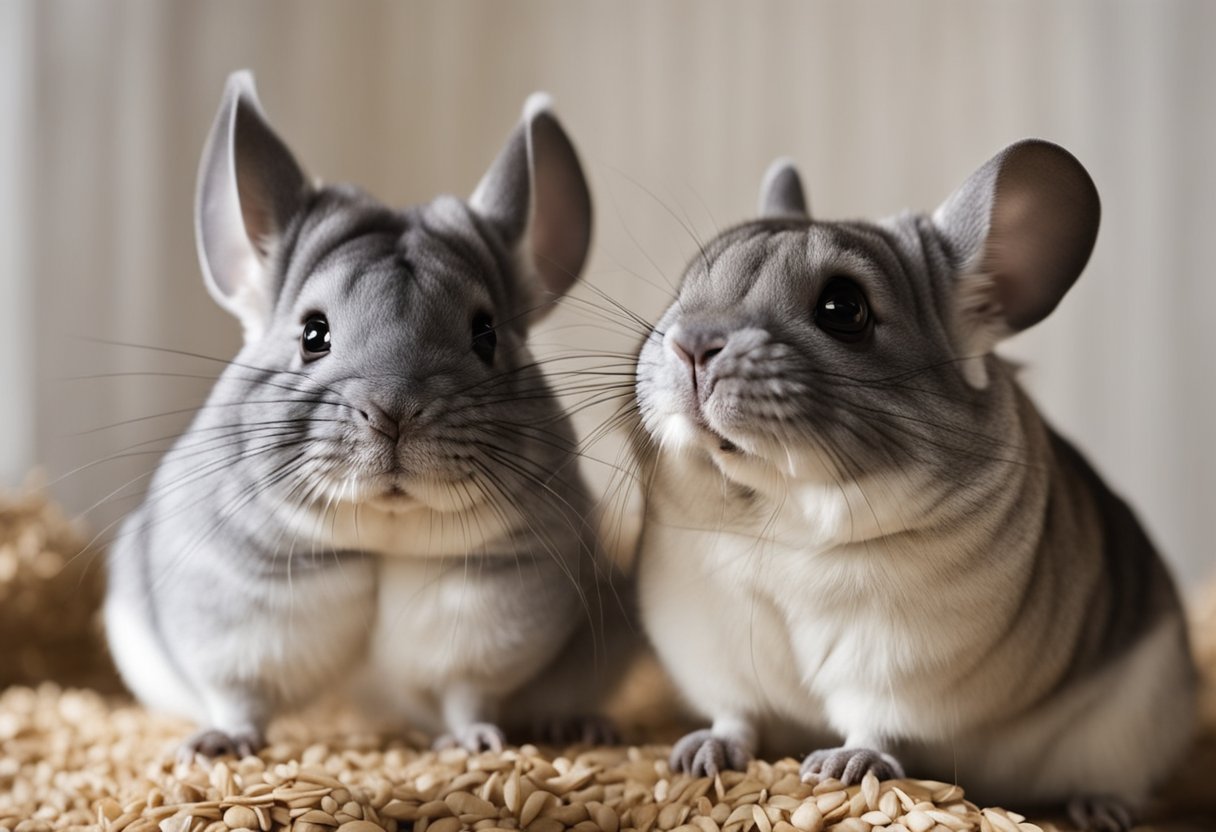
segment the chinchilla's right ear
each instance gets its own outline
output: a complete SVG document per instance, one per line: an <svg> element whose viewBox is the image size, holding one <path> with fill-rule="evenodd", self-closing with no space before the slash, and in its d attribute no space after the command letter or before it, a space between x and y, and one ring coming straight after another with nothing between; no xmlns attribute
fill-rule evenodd
<svg viewBox="0 0 1216 832"><path fill-rule="evenodd" d="M1011 144L972 174L934 213L931 220L948 245L958 273L956 293L957 338L963 372L971 384L980 389L988 382L983 358L999 341L1040 321L1053 310L1083 270L1095 244L1101 213L1097 189L1084 166L1066 150L1047 141L1031 139Z"/></svg>
<svg viewBox="0 0 1216 832"><path fill-rule="evenodd" d="M526 102L522 118L493 164L483 177L469 201L472 208L495 228L520 262L528 294L529 323L539 320L553 307L552 301L566 292L578 278L587 259L592 229L592 205L589 189L573 145L554 114L549 96L535 92Z"/></svg>
<svg viewBox="0 0 1216 832"><path fill-rule="evenodd" d="M782 156L771 163L764 176L760 189L759 212L763 218L790 218L809 219L810 215L801 178L792 160Z"/></svg>
<svg viewBox="0 0 1216 832"><path fill-rule="evenodd" d="M228 77L223 99L204 148L198 177L195 220L197 244L205 282L214 299L242 322L246 341L257 339L267 327L277 291L267 265L276 242L307 196L310 187L298 163L264 118L250 71L238 71Z"/></svg>

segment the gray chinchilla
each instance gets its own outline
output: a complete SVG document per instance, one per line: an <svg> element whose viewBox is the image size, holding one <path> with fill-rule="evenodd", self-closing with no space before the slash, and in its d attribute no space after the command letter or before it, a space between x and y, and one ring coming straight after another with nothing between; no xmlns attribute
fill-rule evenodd
<svg viewBox="0 0 1216 832"><path fill-rule="evenodd" d="M110 554L106 623L111 648L125 681L144 703L191 717L202 727L182 748L207 754L256 751L271 717L359 678L365 698L471 749L501 746L500 724L589 716L587 692L602 692L610 681L603 634L615 639L620 608L590 525L591 500L580 478L572 427L526 344L528 330L579 277L591 237L591 200L576 153L543 96L531 98L520 123L468 202L447 195L404 211L385 207L355 187L313 185L265 119L248 72L232 74L202 157L196 210L198 246L207 288L244 326L244 347L221 375L208 400L157 470L145 501L126 521Z"/></svg>
<svg viewBox="0 0 1216 832"><path fill-rule="evenodd" d="M1096 238L1100 203L1092 180L1077 160L1056 145L1034 140L1013 144L979 169L932 215L904 214L878 222L812 221L798 175L787 162L773 165L762 188L761 218L729 229L708 243L687 269L677 298L640 349L636 383L649 497L640 555L639 597L646 628L686 698L713 726L686 736L673 751L672 766L699 774L744 765L763 738L796 735L806 781L832 777L854 784L866 773L957 779L975 799L1023 806L1067 801L1080 825L1120 829L1184 751L1193 725L1195 678L1182 608L1167 570L1133 514L1070 444L1047 426L993 346L1049 315L1083 269Z"/></svg>

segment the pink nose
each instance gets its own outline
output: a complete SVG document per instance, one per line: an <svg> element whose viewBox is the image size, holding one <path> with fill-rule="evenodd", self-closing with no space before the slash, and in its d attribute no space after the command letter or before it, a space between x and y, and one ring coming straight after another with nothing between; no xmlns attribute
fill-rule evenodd
<svg viewBox="0 0 1216 832"><path fill-rule="evenodd" d="M727 342L727 338L717 332L698 330L682 330L673 334L670 342L672 350L688 367L692 375L694 389L698 386L698 374L703 375L710 362L722 351Z"/></svg>

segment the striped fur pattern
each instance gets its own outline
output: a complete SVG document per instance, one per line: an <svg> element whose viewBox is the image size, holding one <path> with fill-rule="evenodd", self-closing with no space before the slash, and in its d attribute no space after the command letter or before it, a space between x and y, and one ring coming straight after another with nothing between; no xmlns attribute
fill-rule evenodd
<svg viewBox="0 0 1216 832"><path fill-rule="evenodd" d="M1007 214L1014 193L1047 212L1080 209L1043 189L1058 187L1060 175L1044 173L1039 156L1085 184L1055 146L1027 142L983 169L935 216L904 214L878 222L823 222L810 219L796 172L782 164L765 179L761 218L724 231L692 258L676 298L639 350L636 389L648 505L640 555L640 604L648 632L687 700L713 726L677 744L672 764L698 773L739 764L765 744L805 756L804 777L858 781L865 772L958 780L975 799L1025 805L1071 801L1081 823L1097 828L1125 826L1129 807L1101 800L1104 793L1125 795L1134 808L1178 759L1190 737L1195 682L1179 599L1164 565L1132 513L1070 444L1047 426L1016 382L1014 368L990 352L993 334L1008 334L1055 305L1089 252L1070 251L1053 287L1043 288L1017 272L1018 247L1036 246ZM862 338L842 341L816 322L833 279L851 280L869 306L870 326ZM1078 222L1077 247L1092 245L1097 196L1092 221Z"/></svg>

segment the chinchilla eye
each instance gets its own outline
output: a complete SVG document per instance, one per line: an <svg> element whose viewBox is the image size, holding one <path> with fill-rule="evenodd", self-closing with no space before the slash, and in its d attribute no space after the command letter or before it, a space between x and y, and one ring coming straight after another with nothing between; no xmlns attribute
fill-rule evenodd
<svg viewBox="0 0 1216 832"><path fill-rule="evenodd" d="M867 301L860 287L853 280L842 277L835 277L830 280L822 292L817 302L814 317L815 324L834 338L848 342L856 342L862 339L870 329L872 319Z"/></svg>
<svg viewBox="0 0 1216 832"><path fill-rule="evenodd" d="M304 357L309 360L315 359L331 350L331 336L328 321L324 315L313 314L306 319L301 336L301 347Z"/></svg>
<svg viewBox="0 0 1216 832"><path fill-rule="evenodd" d="M473 317L472 326L472 349L484 363L490 364L493 360L497 342L497 337L492 318L489 314L479 313Z"/></svg>

